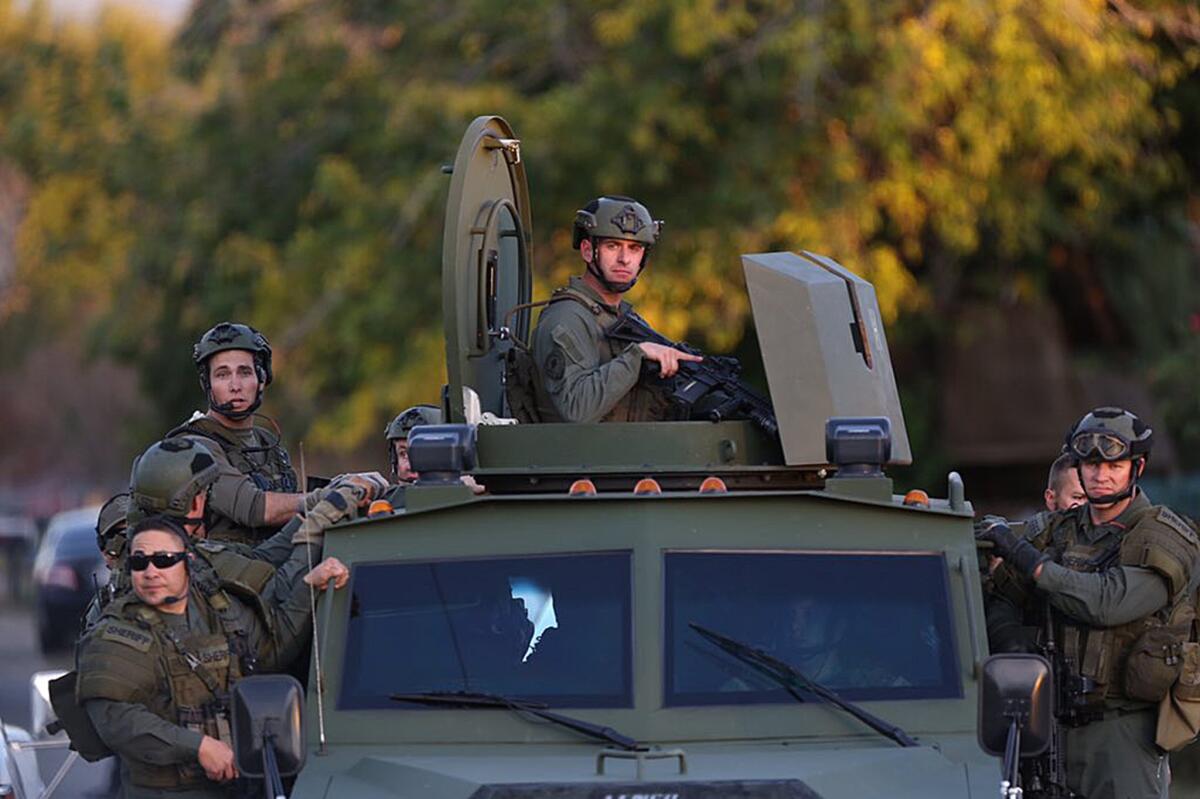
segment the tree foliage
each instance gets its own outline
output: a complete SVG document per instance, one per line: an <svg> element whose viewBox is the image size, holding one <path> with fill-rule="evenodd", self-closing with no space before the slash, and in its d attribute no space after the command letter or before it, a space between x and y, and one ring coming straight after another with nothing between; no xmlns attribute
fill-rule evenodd
<svg viewBox="0 0 1200 799"><path fill-rule="evenodd" d="M439 273L444 174L466 123L477 114L501 113L522 135L533 195L535 262L540 294L578 268L567 230L575 209L602 191L638 196L668 225L635 300L665 332L719 351L738 347L748 331L739 253L802 248L827 253L875 282L886 318L924 346L936 345L951 310L964 300L1050 297L1090 320L1083 329L1112 330L1101 343L1158 368L1162 383L1183 391L1170 357L1197 334L1187 324L1199 308L1189 187L1197 159L1181 143L1195 113L1195 18L1187 4L1016 0L598 0L339 0L331 2L199 0L172 41L128 18L107 17L93 32L54 27L38 9L23 12L0 0L0 152L28 174L35 188L20 234L21 268L1 323L51 327L87 320L100 346L138 365L165 426L199 400L186 352L199 332L226 317L252 322L276 345L279 379L269 402L291 431L326 451L348 451L376 437L385 419L408 403L434 400L442 381ZM906 396L928 396L915 381Z"/></svg>

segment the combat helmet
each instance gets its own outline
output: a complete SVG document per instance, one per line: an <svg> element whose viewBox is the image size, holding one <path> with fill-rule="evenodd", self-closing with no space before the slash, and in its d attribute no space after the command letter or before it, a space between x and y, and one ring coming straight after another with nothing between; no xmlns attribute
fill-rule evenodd
<svg viewBox="0 0 1200 799"><path fill-rule="evenodd" d="M1065 437L1064 450L1073 460L1078 470L1080 463L1103 461L1110 462L1128 459L1134 463L1129 485L1119 493L1100 496L1088 496L1089 501L1095 504L1109 504L1124 499L1133 493L1139 472L1149 457L1153 443L1153 431L1144 421L1130 411L1117 407L1104 406L1093 409L1073 425Z"/></svg>
<svg viewBox="0 0 1200 799"><path fill-rule="evenodd" d="M100 509L96 528L97 544L102 553L115 557L119 556L124 547L127 521L127 515L130 503L130 496L128 491L114 495Z"/></svg>
<svg viewBox="0 0 1200 799"><path fill-rule="evenodd" d="M133 510L137 513L131 513L131 522L151 515L167 515L183 521L195 523L202 520L187 516L195 496L209 488L219 476L220 466L209 449L203 444L190 438L176 437L166 439L154 444L135 460L130 479Z"/></svg>
<svg viewBox="0 0 1200 799"><path fill-rule="evenodd" d="M646 245L637 275L646 265L650 250L657 242L661 233L663 222L653 218L646 206L630 197L618 195L606 195L594 199L576 213L573 229L572 248L579 249L582 241L586 239L592 242L593 256L588 263L588 271L611 291L622 292L629 290L637 281L637 276L624 283L614 283L605 278L595 263L596 240L608 238L635 241Z"/></svg>
<svg viewBox="0 0 1200 799"><path fill-rule="evenodd" d="M399 414L389 423L385 429L389 462L393 474L397 474L398 466L394 443L397 439L406 439L410 431L417 426L442 424L444 419L443 411L434 405L421 404L409 408Z"/></svg>
<svg viewBox="0 0 1200 799"><path fill-rule="evenodd" d="M221 322L205 332L193 347L192 359L197 369L202 387L211 408L234 420L244 419L251 415L261 404L263 389L272 382L272 350L267 338L253 327L241 323ZM256 397L248 408L238 411L218 406L213 402L210 373L208 361L214 354L228 350L243 350L252 353L259 384Z"/></svg>

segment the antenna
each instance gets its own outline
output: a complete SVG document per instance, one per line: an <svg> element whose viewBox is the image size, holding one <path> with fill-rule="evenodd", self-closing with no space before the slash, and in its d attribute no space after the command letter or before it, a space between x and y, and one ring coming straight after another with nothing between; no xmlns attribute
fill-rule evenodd
<svg viewBox="0 0 1200 799"><path fill-rule="evenodd" d="M326 755L326 737L324 717L324 690L320 651L315 588L310 582L309 586L310 602L310 616L313 639L313 653L318 720L319 744L318 755ZM299 445L300 484L302 488L307 488L307 481L303 441ZM310 573L313 568L311 543L306 541L305 546L308 570ZM307 513L307 503L302 501L300 515L306 521Z"/></svg>

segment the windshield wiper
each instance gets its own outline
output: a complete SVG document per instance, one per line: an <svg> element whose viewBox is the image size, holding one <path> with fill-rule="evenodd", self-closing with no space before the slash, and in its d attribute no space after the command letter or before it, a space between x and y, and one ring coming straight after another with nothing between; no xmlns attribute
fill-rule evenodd
<svg viewBox="0 0 1200 799"><path fill-rule="evenodd" d="M921 745L899 727L883 720L859 706L840 697L833 691L808 677L794 667L767 654L761 650L727 637L694 623L689 623L690 627L708 641L780 685L799 701L805 701L800 691L812 694L852 715L870 727L904 747L915 747Z"/></svg>
<svg viewBox="0 0 1200 799"><path fill-rule="evenodd" d="M529 714L596 739L605 741L630 751L641 748L637 741L610 728L547 710L547 705L488 693L460 691L454 692L393 693L389 698L395 701L460 708L506 708L520 715Z"/></svg>

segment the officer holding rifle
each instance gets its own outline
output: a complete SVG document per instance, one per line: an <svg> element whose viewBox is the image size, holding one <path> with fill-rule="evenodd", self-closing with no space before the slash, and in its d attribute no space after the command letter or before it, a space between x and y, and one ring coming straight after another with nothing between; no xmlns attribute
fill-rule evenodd
<svg viewBox="0 0 1200 799"><path fill-rule="evenodd" d="M1192 634L1195 599L1193 580L1200 544L1194 527L1167 507L1152 505L1137 485L1152 448L1152 430L1136 415L1120 408L1102 407L1089 412L1072 427L1065 444L1088 500L1079 507L1041 514L1020 526L998 517L986 517L977 525L977 539L990 542L1004 562L994 573L988 603L989 637L995 649L1018 649L999 634L1017 629L1034 618L1050 618L1035 637L1043 646L1052 641L1062 696L1059 700L1066 788L1089 799L1167 798L1170 775L1164 751L1155 744L1159 704L1182 674L1184 645Z"/></svg>
<svg viewBox="0 0 1200 799"><path fill-rule="evenodd" d="M703 360L700 356L651 341L633 343L609 338L605 331L633 308L620 298L635 285L659 236L663 222L654 220L645 206L626 196L601 196L577 212L573 230L573 246L579 250L586 271L556 291L540 317L533 338L532 348L538 375L535 387L537 411L542 422L655 421L667 418L670 408L665 388L653 384L642 371L643 360L659 363L658 376L668 379L677 373L681 362Z"/></svg>

